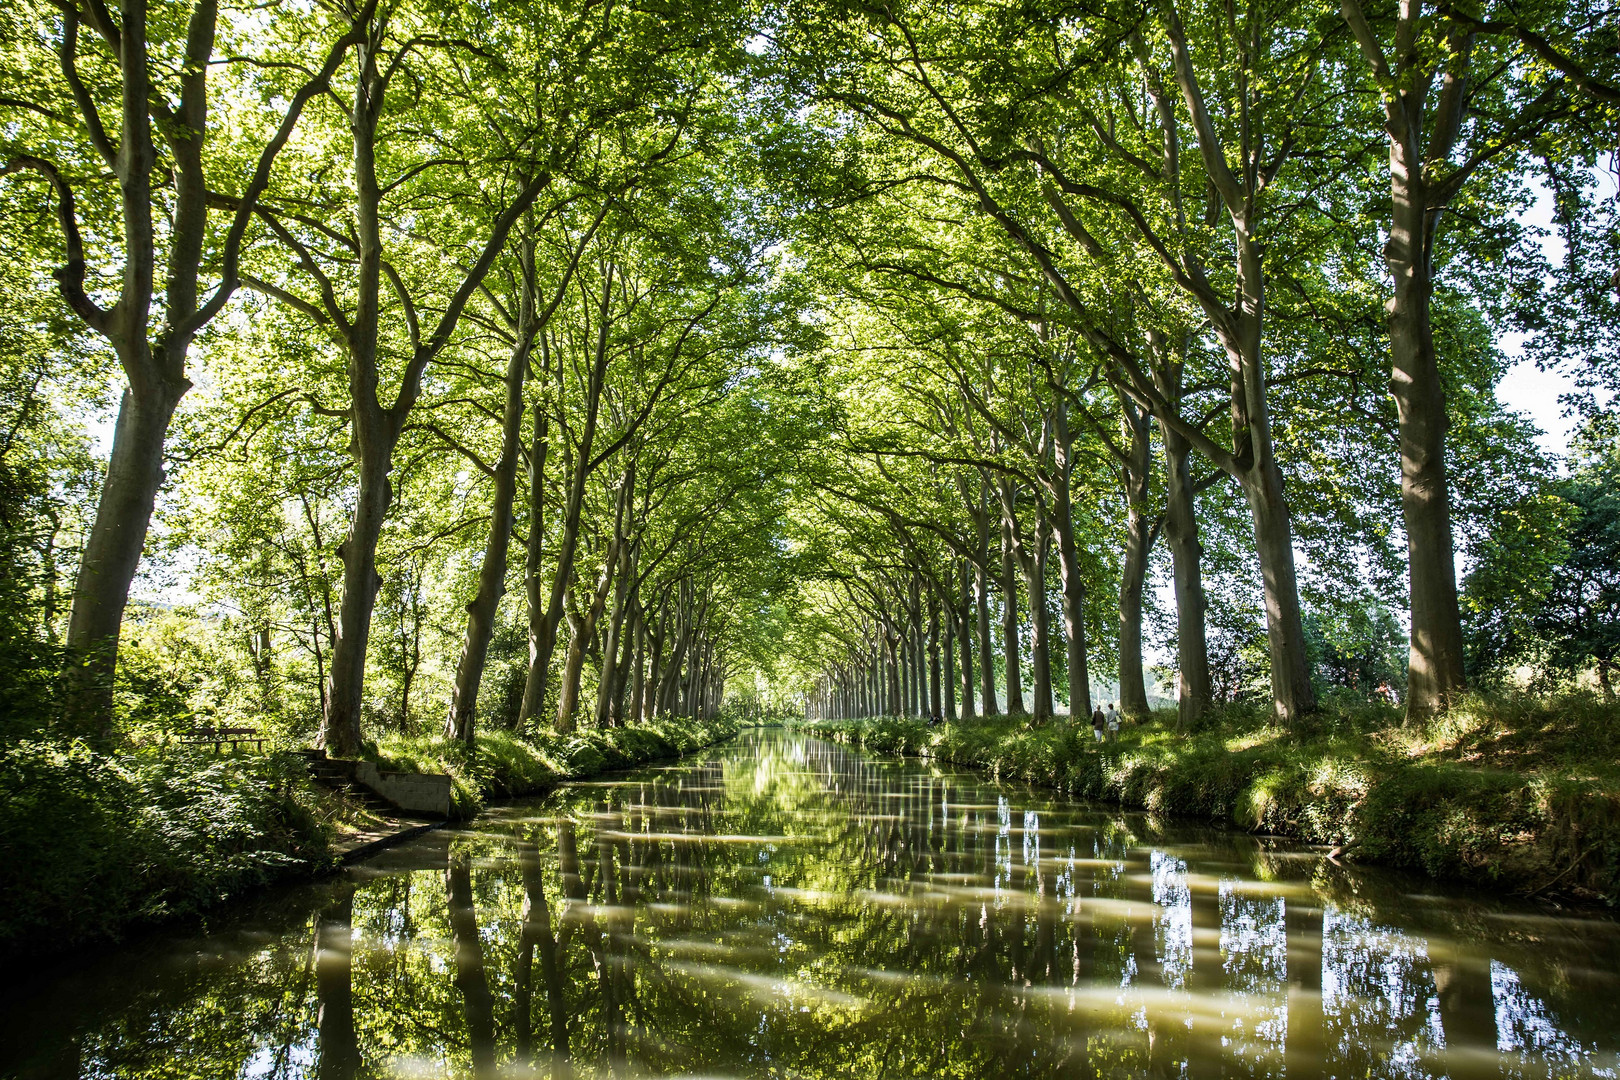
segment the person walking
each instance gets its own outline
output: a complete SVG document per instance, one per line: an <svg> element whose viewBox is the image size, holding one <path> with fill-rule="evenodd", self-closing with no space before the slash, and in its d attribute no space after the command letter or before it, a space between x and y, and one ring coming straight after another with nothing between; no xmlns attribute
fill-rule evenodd
<svg viewBox="0 0 1620 1080"><path fill-rule="evenodd" d="M1105 718L1101 703L1098 703L1090 717L1096 743L1104 741Z"/></svg>
<svg viewBox="0 0 1620 1080"><path fill-rule="evenodd" d="M1112 742L1117 741L1120 727L1120 716L1116 707L1116 703L1109 703L1105 724L1107 732L1108 741Z"/></svg>

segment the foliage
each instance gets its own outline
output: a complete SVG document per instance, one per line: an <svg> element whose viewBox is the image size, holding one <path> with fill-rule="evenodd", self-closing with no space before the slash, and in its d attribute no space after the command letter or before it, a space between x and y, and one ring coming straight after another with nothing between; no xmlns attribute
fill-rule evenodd
<svg viewBox="0 0 1620 1080"><path fill-rule="evenodd" d="M216 756L203 751L174 748L108 757L83 745L31 739L13 742L0 749L0 844L8 869L0 886L6 915L0 922L0 951L48 951L124 932L132 924L201 913L230 896L295 871L307 872L326 865L328 833L314 812L318 801L301 758L282 754Z"/></svg>

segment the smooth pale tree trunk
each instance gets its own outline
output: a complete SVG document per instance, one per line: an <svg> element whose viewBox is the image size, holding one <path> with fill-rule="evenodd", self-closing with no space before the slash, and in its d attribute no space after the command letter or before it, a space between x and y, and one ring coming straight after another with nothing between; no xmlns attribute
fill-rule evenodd
<svg viewBox="0 0 1620 1080"><path fill-rule="evenodd" d="M1050 485L1052 498L1052 526L1055 536L1058 557L1071 717L1085 717L1091 710L1088 649L1085 628L1085 602L1086 590L1075 531L1072 497L1073 446L1066 405L1059 403L1054 416L1054 440L1055 474Z"/></svg>
<svg viewBox="0 0 1620 1080"><path fill-rule="evenodd" d="M337 551L343 565L343 593L330 661L327 706L321 744L336 757L352 757L359 753L362 739L361 725L366 655L377 593L381 585L375 554L392 496L390 479L394 438L385 417L363 417L357 407L355 424L359 480L356 501L349 531Z"/></svg>
<svg viewBox="0 0 1620 1080"><path fill-rule="evenodd" d="M599 729L608 726L613 710L612 704L620 687L620 674L623 669L620 654L623 648L624 623L628 609L633 578L633 543L624 536L629 526L630 507L635 483L635 466L633 458L621 482L616 511L614 550L617 555L611 606L609 610L602 650L601 674L595 711L595 724Z"/></svg>
<svg viewBox="0 0 1620 1080"><path fill-rule="evenodd" d="M376 567L376 548L390 501L392 457L404 425L420 393L424 369L448 343L468 301L505 243L509 232L549 181L549 176L530 180L493 224L479 254L446 305L433 331L414 346L392 405L384 407L379 397L379 331L382 266L381 197L375 159L378 119L384 107L386 81L377 68L384 28L375 21L358 49L359 71L351 114L353 181L356 193L354 314L346 320L338 310L328 310L325 322L342 327L347 352L351 453L357 468L357 495L350 531L338 551L344 565L344 591L331 663L330 686L321 742L331 752L347 757L359 752L366 653L377 591L381 583Z"/></svg>
<svg viewBox="0 0 1620 1080"><path fill-rule="evenodd" d="M634 651L630 680L629 702L626 712L626 719L632 723L640 721L643 716L646 681L647 646L647 631L643 609L638 602L632 610Z"/></svg>
<svg viewBox="0 0 1620 1080"><path fill-rule="evenodd" d="M979 657L980 689L984 715L993 716L999 713L994 680L994 651L991 631L989 578L984 564L974 564L976 631Z"/></svg>
<svg viewBox="0 0 1620 1080"><path fill-rule="evenodd" d="M880 716L884 714L884 674L883 651L881 624L874 619L872 627L872 636L869 643L868 688L868 716Z"/></svg>
<svg viewBox="0 0 1620 1080"><path fill-rule="evenodd" d="M125 389L114 431L112 450L93 522L75 582L66 645L71 662L68 668L66 722L69 730L105 740L111 733L113 682L122 624L130 588L140 562L157 493L164 481L163 456L166 435L174 410L191 383L182 377L175 381L158 378L155 386L140 393Z"/></svg>
<svg viewBox="0 0 1620 1080"><path fill-rule="evenodd" d="M1037 723L1045 722L1054 714L1050 674L1048 624L1045 589L1045 565L1049 540L1047 521L1038 515L1033 540L1025 541L1016 511L1017 487L1005 481L1000 488L1004 519L1004 542L1013 562L1023 576L1030 614L1032 673L1032 718ZM1009 688L1009 702L1014 699Z"/></svg>
<svg viewBox="0 0 1620 1080"><path fill-rule="evenodd" d="M886 676L887 682L885 711L886 715L900 715L903 710L903 701L901 687L901 668L899 655L900 635L891 621L885 616L883 621L884 639L886 651Z"/></svg>
<svg viewBox="0 0 1620 1080"><path fill-rule="evenodd" d="M1055 713L1050 666L1050 622L1046 599L1046 565L1050 539L1044 522L1037 525L1035 538L1025 551L1021 552L1020 562L1030 606L1033 687L1032 692L1032 717L1038 723L1050 720Z"/></svg>
<svg viewBox="0 0 1620 1080"><path fill-rule="evenodd" d="M566 602L569 633L559 685L557 708L552 728L559 733L567 734L575 730L577 709L588 636L587 622L589 613L573 612L573 590L571 585Z"/></svg>
<svg viewBox="0 0 1620 1080"><path fill-rule="evenodd" d="M1394 215L1384 257L1394 277L1394 292L1386 307L1392 352L1391 389L1398 411L1403 519L1407 533L1411 630L1406 704L1408 721L1417 721L1445 711L1451 699L1466 688L1463 641L1455 569L1455 551L1444 440L1449 424L1444 389L1438 369L1431 322L1433 234L1440 212L1427 208L1428 186L1422 178L1425 165L1414 150L1393 139L1390 150Z"/></svg>
<svg viewBox="0 0 1620 1080"><path fill-rule="evenodd" d="M1196 515L1193 484L1190 474L1190 447L1186 440L1169 428L1161 425L1166 467L1166 540L1170 551L1177 617L1178 681L1178 728L1185 733L1203 716L1213 699L1207 651L1206 624L1207 602L1202 582L1202 549Z"/></svg>
<svg viewBox="0 0 1620 1080"><path fill-rule="evenodd" d="M959 587L959 605L955 611L957 638L961 652L960 657L961 718L967 721L975 717L974 688L973 635L971 628L974 608L971 592L968 563L964 560L958 565Z"/></svg>
<svg viewBox="0 0 1620 1080"><path fill-rule="evenodd" d="M909 715L920 718L927 713L926 656L924 640L923 617L919 578L914 572L909 579L906 609L908 622L907 641L910 692L908 696Z"/></svg>
<svg viewBox="0 0 1620 1080"><path fill-rule="evenodd" d="M930 590L927 636L928 670L928 717L933 720L939 720L943 715L941 672L940 610L938 598Z"/></svg>
<svg viewBox="0 0 1620 1080"><path fill-rule="evenodd" d="M1384 255L1395 287L1385 309L1391 341L1391 390L1398 408L1403 517L1408 539L1411 635L1406 706L1409 722L1440 713L1466 685L1445 449L1448 414L1434 346L1431 311L1435 231L1444 208L1458 195L1473 169L1457 169L1451 160L1467 116L1473 33L1458 33L1441 59L1426 49L1406 45L1423 35L1423 3L1402 3L1394 20L1395 53L1387 57L1357 0L1342 0L1341 13L1374 71L1385 108L1393 209ZM1431 108L1429 97L1437 78L1441 88Z"/></svg>
<svg viewBox="0 0 1620 1080"><path fill-rule="evenodd" d="M468 623L461 660L458 664L445 735L473 744L477 698L499 607L506 590L507 559L513 527L522 421L525 412L523 386L533 360L533 344L562 300L580 258L596 227L594 223L575 249L562 280L544 313L536 309L535 241L526 236L519 250L522 276L514 343L504 381L505 391L502 450L492 476L491 519L474 599L467 605ZM525 565L525 593L531 615L539 609L538 557L544 540L544 469L548 447L549 419L539 404L534 411L534 430L531 450L529 551ZM542 376L549 374L550 350L543 349Z"/></svg>
<svg viewBox="0 0 1620 1080"><path fill-rule="evenodd" d="M896 715L908 715L912 713L915 694L912 679L912 665L910 659L910 644L909 631L905 630L903 619L897 645L898 678L900 695L896 710Z"/></svg>
<svg viewBox="0 0 1620 1080"><path fill-rule="evenodd" d="M500 602L506 591L507 558L513 526L522 423L525 414L524 383L530 360L535 318L532 284L533 268L533 240L524 241L524 283L517 343L511 351L504 381L505 393L501 454L494 468L490 524L474 597L466 606L468 621L462 653L455 676L444 736L470 744L474 743L477 700Z"/></svg>
<svg viewBox="0 0 1620 1080"><path fill-rule="evenodd" d="M1152 451L1150 420L1122 393L1119 399L1122 417L1124 460L1120 471L1126 506L1126 540L1123 555L1119 603L1118 674L1121 712L1126 716L1140 718L1149 714L1142 653L1143 597L1149 557L1155 530L1150 520L1150 496Z"/></svg>
<svg viewBox="0 0 1620 1080"><path fill-rule="evenodd" d="M546 468L550 448L549 413L543 404L536 403L532 408L532 429L529 460L529 515L525 556L524 583L530 663L524 693L516 720L519 724L536 711L530 709L528 680L533 678L534 668L542 643L555 640L554 631L546 631L547 609L545 588L541 575L540 557L544 548L546 532ZM546 664L550 661L550 645L547 645ZM543 681L540 691L543 697Z"/></svg>
<svg viewBox="0 0 1620 1080"><path fill-rule="evenodd" d="M603 288L597 307L598 332L585 386L585 415L580 430L579 445L570 449L569 482L564 504L557 566L545 608L541 610L532 601L538 598L539 588L531 588L530 627L530 661L520 712L520 723L527 723L544 708L551 660L565 609L564 600L574 576L585 492L592 466L592 456L608 362L607 337L614 273L605 272ZM565 365L560 360L556 366L559 385Z"/></svg>
<svg viewBox="0 0 1620 1080"><path fill-rule="evenodd" d="M1014 522L1004 517L1002 527L1001 579L1003 598L1002 614L1003 656L1006 673L1006 713L1010 716L1022 716L1027 714L1023 703L1021 661L1020 622L1018 615L1018 576L1014 551Z"/></svg>
<svg viewBox="0 0 1620 1080"><path fill-rule="evenodd" d="M1286 724L1294 725L1317 708L1304 634L1294 557L1290 511L1283 493L1281 471L1268 454L1264 463L1239 478L1253 517L1256 548L1261 569L1275 715Z"/></svg>
<svg viewBox="0 0 1620 1080"><path fill-rule="evenodd" d="M1202 716L1213 700L1208 660L1206 625L1207 602L1202 582L1202 548L1196 511L1196 487L1191 474L1191 443L1176 427L1160 418L1159 427L1166 468L1164 529L1172 561L1172 576L1177 615L1178 685L1178 731L1187 732ZM1180 348L1174 348L1168 335L1155 331L1149 331L1153 383L1170 407L1178 412L1182 407L1186 334L1181 335Z"/></svg>
<svg viewBox="0 0 1620 1080"><path fill-rule="evenodd" d="M1197 137L1198 148L1215 193L1228 213L1235 256L1236 305L1191 277L1193 294L1208 316L1230 364L1233 452L1221 456L1220 465L1237 479L1250 507L1263 587L1274 714L1284 725L1293 725L1318 708L1304 634L1292 540L1291 517L1271 436L1266 372L1262 351L1265 316L1265 271L1257 219L1267 204L1258 191L1259 177L1252 168L1234 172L1200 86L1182 24L1174 8L1166 8L1164 26L1171 47L1176 79ZM1244 144L1231 149L1245 161L1256 152ZM1246 125L1238 138L1251 134Z"/></svg>
<svg viewBox="0 0 1620 1080"><path fill-rule="evenodd" d="M601 573L584 611L575 611L571 602L567 607L570 632L558 697L554 728L557 732L566 734L575 730L582 683L584 660L605 609L608 594L617 575L618 554L623 542L616 537L610 543Z"/></svg>

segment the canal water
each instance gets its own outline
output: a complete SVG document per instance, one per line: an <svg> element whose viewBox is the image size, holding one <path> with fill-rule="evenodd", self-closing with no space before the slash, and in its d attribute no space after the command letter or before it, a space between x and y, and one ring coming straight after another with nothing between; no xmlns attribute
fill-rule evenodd
<svg viewBox="0 0 1620 1080"><path fill-rule="evenodd" d="M1567 1077L1620 1075L1620 924L1335 863L1296 845L1073 803L946 769L884 761L794 733L760 732L665 768L577 785L420 837L322 884L280 891L196 936L170 936L9 976L0 1011L0 1075L31 1077L1060 1077Z"/></svg>

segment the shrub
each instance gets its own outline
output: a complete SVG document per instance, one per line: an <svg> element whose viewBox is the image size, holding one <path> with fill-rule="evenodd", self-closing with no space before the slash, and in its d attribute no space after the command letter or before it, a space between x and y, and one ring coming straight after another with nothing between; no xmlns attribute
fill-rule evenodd
<svg viewBox="0 0 1620 1080"><path fill-rule="evenodd" d="M0 751L0 854L7 871L0 879L0 952L35 951L113 935L127 923L202 911L233 893L296 868L313 868L327 861L328 835L311 810L314 800L302 762L285 755L216 757L198 752L141 752L115 757L96 753L83 744L31 740L12 743Z"/></svg>

